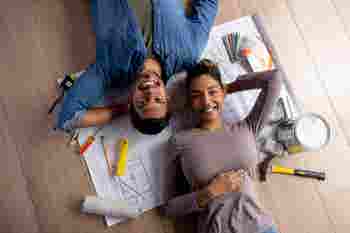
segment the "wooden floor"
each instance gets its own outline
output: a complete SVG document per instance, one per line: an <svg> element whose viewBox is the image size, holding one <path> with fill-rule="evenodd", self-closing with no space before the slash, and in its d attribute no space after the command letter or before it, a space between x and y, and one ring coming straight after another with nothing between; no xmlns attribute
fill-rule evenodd
<svg viewBox="0 0 350 233"><path fill-rule="evenodd" d="M137 220L109 228L105 227L101 217L79 215L79 202L85 195L93 194L94 190L82 162L66 145L67 139L60 135L51 132L51 121L46 114L53 91L53 82L61 72L80 70L94 60L94 35L91 29L89 13L89 1L2 0L0 10L0 145L2 145L0 169L0 232L9 233L76 233L109 232L150 233L192 232L191 228L185 224L176 224L172 221L161 216L157 210L147 213ZM350 157L350 77L347 70L350 66L350 0L221 0L220 11L217 20L217 24L249 14L259 13L263 18L268 32L273 41L282 64L305 111L322 114L331 124L333 130L331 144L321 152L304 154L296 157L279 161L280 163L314 169L322 169L327 172L328 180L324 183L292 177L278 176L270 176L267 184L257 185L263 204L271 211L283 233L348 233L350 226L350 181L349 177Z"/></svg>

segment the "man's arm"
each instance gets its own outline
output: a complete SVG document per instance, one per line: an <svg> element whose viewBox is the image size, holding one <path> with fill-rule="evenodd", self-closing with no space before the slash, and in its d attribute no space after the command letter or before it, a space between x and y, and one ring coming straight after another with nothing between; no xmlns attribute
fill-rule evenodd
<svg viewBox="0 0 350 233"><path fill-rule="evenodd" d="M191 19L192 23L197 23L203 26L209 31L213 24L218 10L218 0L192 0L191 3L191 15L188 17Z"/></svg>
<svg viewBox="0 0 350 233"><path fill-rule="evenodd" d="M61 112L59 113L57 127L65 131L70 131L79 126L84 125L94 125L94 121L98 122L106 119L107 114L103 114L100 121L100 119L95 117L97 113L105 113L105 111L94 111L96 110L88 111L92 106L96 106L102 99L108 87L110 82L110 78L101 65L93 64L77 79L72 87L68 90L67 94L64 99L62 106Z"/></svg>
<svg viewBox="0 0 350 233"><path fill-rule="evenodd" d="M121 105L117 105L106 107L96 107L88 110L80 120L77 124L76 127L81 128L107 124L117 117L128 112L128 104L119 104Z"/></svg>

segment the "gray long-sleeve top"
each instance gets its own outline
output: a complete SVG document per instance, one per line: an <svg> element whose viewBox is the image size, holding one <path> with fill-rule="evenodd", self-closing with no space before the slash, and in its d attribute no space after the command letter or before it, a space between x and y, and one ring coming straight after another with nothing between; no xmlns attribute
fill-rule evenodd
<svg viewBox="0 0 350 233"><path fill-rule="evenodd" d="M171 138L170 143L170 148L174 161L180 161L183 172L188 182L191 186L193 192L176 197L169 201L166 206L166 213L171 216L180 216L195 212L199 213L198 231L201 233L208 232L223 233L223 232L252 233L263 232L273 225L272 218L266 214L258 205L256 196L254 191L251 177L247 177L244 181L240 192L228 193L218 198L213 199L206 208L202 209L198 207L196 200L197 191L205 187L219 174L227 171L243 169L249 171L254 170L258 162L258 151L256 141L256 137L258 132L266 121L269 114L279 93L281 84L280 72L276 71L255 73L240 77L235 83L235 91L240 91L252 89L262 89L251 111L245 119L240 122L228 127L215 131L208 131L197 129L188 130L180 132Z"/></svg>

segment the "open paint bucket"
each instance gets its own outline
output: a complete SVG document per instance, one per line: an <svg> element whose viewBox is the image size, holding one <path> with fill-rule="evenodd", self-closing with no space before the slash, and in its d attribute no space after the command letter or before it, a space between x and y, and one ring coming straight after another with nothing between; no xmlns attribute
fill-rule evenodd
<svg viewBox="0 0 350 233"><path fill-rule="evenodd" d="M315 151L319 150L329 143L330 137L330 127L328 123L320 116L316 114L310 113L302 116L296 120L286 120L280 123L277 128L276 133L276 140L284 145L287 151L291 154L307 151Z"/></svg>

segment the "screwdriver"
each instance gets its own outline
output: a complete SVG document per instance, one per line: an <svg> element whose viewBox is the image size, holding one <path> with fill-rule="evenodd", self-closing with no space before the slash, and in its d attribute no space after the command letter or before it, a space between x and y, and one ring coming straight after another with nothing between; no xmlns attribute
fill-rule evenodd
<svg viewBox="0 0 350 233"><path fill-rule="evenodd" d="M83 155L85 152L94 141L95 140L95 136L97 135L99 131L103 129L103 127L102 127L98 129L97 129L93 135L88 137L84 143L80 146L80 148L79 152L80 156L84 156Z"/></svg>
<svg viewBox="0 0 350 233"><path fill-rule="evenodd" d="M323 181L326 179L326 175L325 172L319 172L307 170L297 169L290 168L274 165L276 166L272 166L272 170L271 168L272 173L279 174L283 174L299 176L313 178Z"/></svg>

